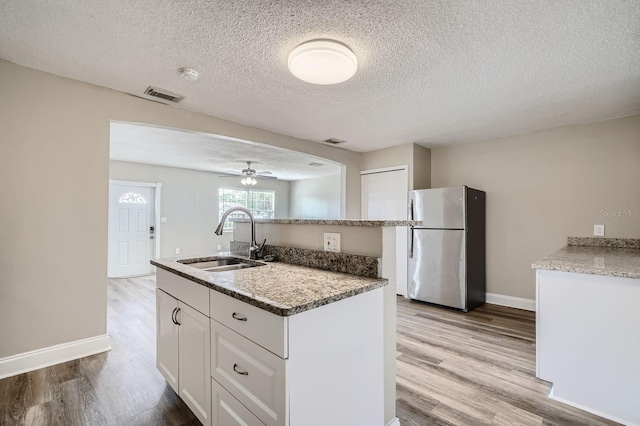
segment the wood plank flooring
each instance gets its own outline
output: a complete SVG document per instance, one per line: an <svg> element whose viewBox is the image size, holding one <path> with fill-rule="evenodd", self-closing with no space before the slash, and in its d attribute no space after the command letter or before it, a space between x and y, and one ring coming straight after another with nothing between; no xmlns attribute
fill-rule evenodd
<svg viewBox="0 0 640 426"><path fill-rule="evenodd" d="M610 425L614 423L548 399L549 384L535 378L535 322L534 313L489 305L466 314L398 298L397 389L397 413L403 426L434 425ZM166 425L183 426L200 424L183 402L176 396L155 367L155 277L108 280L108 329L112 343L113 351L0 380L0 425Z"/></svg>
<svg viewBox="0 0 640 426"><path fill-rule="evenodd" d="M155 276L142 278L108 280L108 332L111 338L112 351L0 380L0 425L174 425L201 425L197 419L167 384L155 367Z"/></svg>
<svg viewBox="0 0 640 426"><path fill-rule="evenodd" d="M535 313L493 305L485 305L467 314L398 297L397 342L397 414L403 426L442 425L617 425L612 422L549 399L550 384L535 378Z"/></svg>

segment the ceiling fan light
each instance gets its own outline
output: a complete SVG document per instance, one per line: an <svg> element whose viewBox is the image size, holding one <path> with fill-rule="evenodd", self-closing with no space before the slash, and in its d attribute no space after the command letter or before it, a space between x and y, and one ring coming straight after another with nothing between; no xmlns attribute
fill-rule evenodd
<svg viewBox="0 0 640 426"><path fill-rule="evenodd" d="M288 66L291 73L298 78L309 83L321 85L329 85L343 82L351 78L355 73L357 69L357 59L354 53L345 45L336 41L330 40L314 40L302 44L296 47L290 54L288 60Z"/></svg>
<svg viewBox="0 0 640 426"><path fill-rule="evenodd" d="M251 177L244 177L241 181L242 184L246 186L247 185L255 185L257 184L257 180L255 178Z"/></svg>

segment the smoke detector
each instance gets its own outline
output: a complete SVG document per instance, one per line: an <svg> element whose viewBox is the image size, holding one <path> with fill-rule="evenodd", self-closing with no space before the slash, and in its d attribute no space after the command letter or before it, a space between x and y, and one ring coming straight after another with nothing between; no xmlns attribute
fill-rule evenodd
<svg viewBox="0 0 640 426"><path fill-rule="evenodd" d="M197 71L191 68L181 68L180 70L179 68L180 75L182 79L190 81L195 81L198 79L198 75L199 75Z"/></svg>

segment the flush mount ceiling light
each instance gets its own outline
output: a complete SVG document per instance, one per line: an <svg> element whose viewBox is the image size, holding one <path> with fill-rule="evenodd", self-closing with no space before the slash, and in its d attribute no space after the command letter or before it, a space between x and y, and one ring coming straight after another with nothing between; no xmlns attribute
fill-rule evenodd
<svg viewBox="0 0 640 426"><path fill-rule="evenodd" d="M357 59L355 55L348 47L341 43L330 40L314 40L302 44L295 48L290 54L288 60L288 66L291 73L298 78L309 83L323 85L328 85L335 84L346 81L354 75L357 69Z"/></svg>

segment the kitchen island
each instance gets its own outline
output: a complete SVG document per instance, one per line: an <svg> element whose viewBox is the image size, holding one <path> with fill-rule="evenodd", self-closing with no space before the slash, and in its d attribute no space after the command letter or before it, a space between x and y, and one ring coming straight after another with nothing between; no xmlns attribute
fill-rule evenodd
<svg viewBox="0 0 640 426"><path fill-rule="evenodd" d="M624 424L640 424L640 410L637 405L640 391L640 334L637 329L640 322L640 240L622 239L570 237L566 247L534 263L532 267L537 269L536 364L538 377L553 383L551 398Z"/></svg>
<svg viewBox="0 0 640 426"><path fill-rule="evenodd" d="M327 271L278 262L266 263L245 260L261 266L218 272L207 271L190 266L220 257L238 257L225 253L208 258L163 259L152 262L157 268L157 367L177 394L181 397L203 424L216 426L241 424L258 425L384 425L383 289L388 280Z"/></svg>

